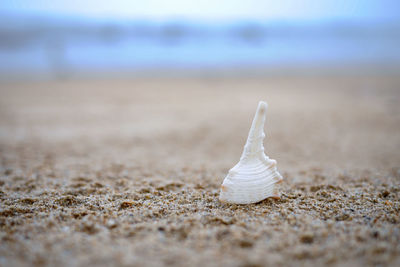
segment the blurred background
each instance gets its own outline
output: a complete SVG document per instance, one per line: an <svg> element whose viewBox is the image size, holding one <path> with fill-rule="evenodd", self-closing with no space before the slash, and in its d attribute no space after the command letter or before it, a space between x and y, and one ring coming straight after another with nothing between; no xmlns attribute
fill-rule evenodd
<svg viewBox="0 0 400 267"><path fill-rule="evenodd" d="M160 73L177 74L182 72L228 70L273 71L285 69L297 70L346 69L366 70L373 66L374 71L397 71L400 63L400 2L393 0L335 0L319 1L315 0L279 1L254 0L244 1L233 0L209 1L160 0L138 1L116 0L111 3L105 0L67 1L29 0L3 0L0 4L0 79L4 80L48 78L65 78L77 76L97 75L106 76L132 74Z"/></svg>
<svg viewBox="0 0 400 267"><path fill-rule="evenodd" d="M196 0L0 0L0 266L254 266L400 266L399 222L400 196L400 0ZM251 206L230 208L218 202L219 188L228 171L239 160L257 104L261 99L268 102L265 145L266 154L278 162L278 169L284 178L281 202L267 201Z"/></svg>

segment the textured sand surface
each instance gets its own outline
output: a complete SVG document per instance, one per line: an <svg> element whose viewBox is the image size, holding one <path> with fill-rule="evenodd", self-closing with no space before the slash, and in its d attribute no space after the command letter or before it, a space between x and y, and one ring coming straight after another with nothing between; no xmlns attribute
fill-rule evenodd
<svg viewBox="0 0 400 267"><path fill-rule="evenodd" d="M400 78L379 76L290 76L255 78L200 78L147 80L143 79L87 80L0 84L0 266L56 265L61 266L162 266L167 265L190 266L261 266L271 264L282 266L317 265L363 266L376 265L400 266ZM278 161L278 169L284 177L280 200L266 200L252 205L227 205L218 202L219 187L227 172L239 159L259 99L268 101L265 148L267 155Z"/></svg>

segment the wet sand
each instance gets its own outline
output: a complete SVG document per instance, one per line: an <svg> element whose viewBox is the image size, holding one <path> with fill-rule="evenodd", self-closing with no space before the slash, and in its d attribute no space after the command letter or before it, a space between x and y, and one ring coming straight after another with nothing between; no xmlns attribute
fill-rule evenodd
<svg viewBox="0 0 400 267"><path fill-rule="evenodd" d="M266 266L332 265L349 266L400 265L400 78L395 76L361 75L322 75L316 76L284 75L252 78L218 78L100 79L6 83L0 85L0 266L166 266ZM267 155L276 160L284 181L280 186L281 200L268 199L252 205L229 205L218 202L219 187L227 172L239 159L259 99L268 102L265 148Z"/></svg>

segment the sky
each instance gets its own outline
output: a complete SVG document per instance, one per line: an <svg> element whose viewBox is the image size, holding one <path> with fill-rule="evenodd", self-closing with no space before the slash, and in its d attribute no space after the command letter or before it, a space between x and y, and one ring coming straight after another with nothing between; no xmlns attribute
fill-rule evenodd
<svg viewBox="0 0 400 267"><path fill-rule="evenodd" d="M207 19L279 19L283 20L287 19L316 20L325 19L329 20L340 19L367 20L400 20L400 1L394 0L291 0L192 0L78 0L0 0L0 12L23 13L40 13L61 14L94 17L123 18L139 18L162 19L176 18Z"/></svg>

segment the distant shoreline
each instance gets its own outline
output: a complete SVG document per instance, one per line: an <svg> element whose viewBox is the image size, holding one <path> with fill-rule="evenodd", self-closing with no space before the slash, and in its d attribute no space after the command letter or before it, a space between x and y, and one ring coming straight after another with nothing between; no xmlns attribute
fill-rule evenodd
<svg viewBox="0 0 400 267"><path fill-rule="evenodd" d="M306 67L292 66L255 66L237 67L215 68L154 68L142 69L120 70L89 71L79 72L70 72L62 74L38 72L0 73L0 82L33 81L59 80L94 79L126 78L131 79L145 79L149 78L154 79L167 78L249 78L291 76L291 77L300 76L345 76L364 75L391 76L396 76L400 74L400 65L376 65L349 65L343 66L310 66Z"/></svg>
<svg viewBox="0 0 400 267"><path fill-rule="evenodd" d="M296 21L235 21L215 23L185 20L166 21L136 20L96 20L46 16L34 17L20 15L15 17L5 16L0 27L0 80L65 79L81 77L147 76L228 75L278 75L283 72L300 73L333 72L397 72L400 68L400 55L397 50L400 45L400 22L384 23L345 21L317 21L312 22Z"/></svg>

